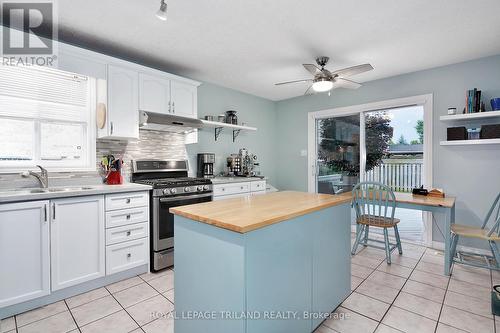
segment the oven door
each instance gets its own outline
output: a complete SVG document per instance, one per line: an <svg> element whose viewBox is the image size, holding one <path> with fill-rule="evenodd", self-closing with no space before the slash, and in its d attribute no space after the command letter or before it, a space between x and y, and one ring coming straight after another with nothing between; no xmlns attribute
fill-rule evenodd
<svg viewBox="0 0 500 333"><path fill-rule="evenodd" d="M202 194L188 195L172 197L160 197L154 198L153 203L153 251L159 251L174 247L174 215L169 212L169 208L205 202L212 201L212 193L204 193Z"/></svg>

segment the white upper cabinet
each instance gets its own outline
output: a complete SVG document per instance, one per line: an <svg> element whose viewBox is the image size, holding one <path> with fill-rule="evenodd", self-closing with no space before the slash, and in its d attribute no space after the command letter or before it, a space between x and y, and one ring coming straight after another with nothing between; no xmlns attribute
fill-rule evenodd
<svg viewBox="0 0 500 333"><path fill-rule="evenodd" d="M49 242L48 201L34 201L24 203L4 204L0 205L0 308L40 297L50 293L50 263Z"/></svg>
<svg viewBox="0 0 500 333"><path fill-rule="evenodd" d="M173 80L157 75L152 75L141 73L139 75L139 110L168 114L174 114L180 116L195 118L197 117L197 86L192 84L185 83Z"/></svg>
<svg viewBox="0 0 500 333"><path fill-rule="evenodd" d="M98 120L102 120L102 113L105 114L105 126L97 129L97 138L134 139L139 139L139 110L197 118L197 88L201 83L192 80L91 51L60 43L60 58L58 64L59 69L96 78L97 92L96 96ZM189 133L185 143L197 143L197 133Z"/></svg>
<svg viewBox="0 0 500 333"><path fill-rule="evenodd" d="M131 139L138 139L139 135L139 113L138 96L139 98L138 72L127 68L113 65L107 65L107 122L106 135L99 135L109 137Z"/></svg>
<svg viewBox="0 0 500 333"><path fill-rule="evenodd" d="M150 75L142 73L139 73L139 110L167 114L171 112L170 98L170 80L157 76Z"/></svg>
<svg viewBox="0 0 500 333"><path fill-rule="evenodd" d="M171 90L171 105L173 114L180 116L190 117L195 118L197 117L197 87L192 85L172 80L170 84Z"/></svg>
<svg viewBox="0 0 500 333"><path fill-rule="evenodd" d="M52 291L61 289L98 278L105 275L105 225L104 196L89 196L72 198L58 199L51 201L51 267Z"/></svg>

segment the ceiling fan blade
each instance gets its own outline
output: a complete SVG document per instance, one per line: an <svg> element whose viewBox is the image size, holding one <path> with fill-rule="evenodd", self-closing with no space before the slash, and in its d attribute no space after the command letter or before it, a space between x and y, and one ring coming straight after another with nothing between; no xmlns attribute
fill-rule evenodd
<svg viewBox="0 0 500 333"><path fill-rule="evenodd" d="M304 68L308 71L314 76L315 76L322 73L321 69L316 66L317 65L311 64L303 64Z"/></svg>
<svg viewBox="0 0 500 333"><path fill-rule="evenodd" d="M369 71L373 69L372 65L368 64L361 64L363 65L359 65L342 69L334 71L331 72L332 75L336 75L342 77L348 77L359 74Z"/></svg>
<svg viewBox="0 0 500 333"><path fill-rule="evenodd" d="M304 79L300 80L288 81L285 82L275 83L275 85L282 85L294 83L309 82L313 80L311 79Z"/></svg>
<svg viewBox="0 0 500 333"><path fill-rule="evenodd" d="M334 88L357 89L362 86L360 83L348 79L342 78L337 78L335 79Z"/></svg>

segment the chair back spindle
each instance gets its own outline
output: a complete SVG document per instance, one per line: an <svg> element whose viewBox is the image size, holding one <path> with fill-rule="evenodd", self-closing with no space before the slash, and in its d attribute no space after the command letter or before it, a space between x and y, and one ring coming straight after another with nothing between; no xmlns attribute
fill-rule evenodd
<svg viewBox="0 0 500 333"><path fill-rule="evenodd" d="M381 220L394 219L396 201L394 193L388 186L378 182L362 182L355 186L352 191L352 196L353 206L355 209L357 220L363 217L368 218L378 218Z"/></svg>

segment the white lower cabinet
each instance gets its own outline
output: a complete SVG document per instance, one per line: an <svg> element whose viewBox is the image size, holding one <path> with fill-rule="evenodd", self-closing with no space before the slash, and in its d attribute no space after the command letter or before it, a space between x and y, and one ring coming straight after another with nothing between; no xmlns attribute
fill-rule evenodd
<svg viewBox="0 0 500 333"><path fill-rule="evenodd" d="M106 247L106 255L107 259L106 264L106 271L108 275L123 271L135 267L146 264L147 263L148 249L148 239L146 238L110 245Z"/></svg>
<svg viewBox="0 0 500 333"><path fill-rule="evenodd" d="M266 184L266 180L260 180L256 181L237 182L222 184L217 184L213 185L213 200L215 201L245 196L250 195L265 194Z"/></svg>
<svg viewBox="0 0 500 333"><path fill-rule="evenodd" d="M0 204L0 308L35 299L59 290L149 263L149 191L103 195L86 196L17 203Z"/></svg>
<svg viewBox="0 0 500 333"><path fill-rule="evenodd" d="M22 203L0 204L0 265L1 269L0 280L0 308L44 296L50 294L50 267L48 211L49 201L35 201Z"/></svg>
<svg viewBox="0 0 500 333"><path fill-rule="evenodd" d="M135 192L137 193L111 194L106 196L106 274L108 275L150 263L149 262L149 192Z"/></svg>
<svg viewBox="0 0 500 333"><path fill-rule="evenodd" d="M239 194L250 193L251 189L249 181L244 183L233 183L217 185L217 184L213 186L213 192L214 196L221 196Z"/></svg>
<svg viewBox="0 0 500 333"><path fill-rule="evenodd" d="M61 289L101 277L105 275L105 236L104 197L101 195L51 200L51 282L53 291Z"/></svg>

